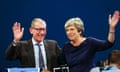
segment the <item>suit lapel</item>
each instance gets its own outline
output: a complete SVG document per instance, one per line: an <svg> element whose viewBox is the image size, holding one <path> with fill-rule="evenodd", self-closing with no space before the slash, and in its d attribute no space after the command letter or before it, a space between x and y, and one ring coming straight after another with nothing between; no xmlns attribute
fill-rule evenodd
<svg viewBox="0 0 120 72"><path fill-rule="evenodd" d="M34 50L32 40L28 40L28 48L31 55L31 59L30 57L32 64L36 65L35 64L35 63Z"/></svg>
<svg viewBox="0 0 120 72"><path fill-rule="evenodd" d="M49 57L49 52L48 48L49 50L47 40L42 41L44 42L44 45L46 53L47 62L47 66L49 65L49 61L50 57L49 59L50 55Z"/></svg>

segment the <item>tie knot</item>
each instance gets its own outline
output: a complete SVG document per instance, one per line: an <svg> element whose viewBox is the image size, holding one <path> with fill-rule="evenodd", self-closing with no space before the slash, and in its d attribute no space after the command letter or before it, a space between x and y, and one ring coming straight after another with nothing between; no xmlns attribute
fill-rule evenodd
<svg viewBox="0 0 120 72"><path fill-rule="evenodd" d="M37 43L34 45L41 46L41 44L39 43Z"/></svg>

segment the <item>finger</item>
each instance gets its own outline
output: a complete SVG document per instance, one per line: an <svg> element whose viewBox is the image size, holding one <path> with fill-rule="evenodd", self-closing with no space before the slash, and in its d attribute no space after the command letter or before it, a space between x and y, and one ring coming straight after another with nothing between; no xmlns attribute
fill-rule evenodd
<svg viewBox="0 0 120 72"><path fill-rule="evenodd" d="M24 32L24 28L22 26L21 32L23 33Z"/></svg>
<svg viewBox="0 0 120 72"><path fill-rule="evenodd" d="M109 16L109 19L111 19L111 13Z"/></svg>
<svg viewBox="0 0 120 72"><path fill-rule="evenodd" d="M17 22L14 23L12 28L15 29L16 29L17 25Z"/></svg>
<svg viewBox="0 0 120 72"><path fill-rule="evenodd" d="M18 31L22 30L21 29L21 25L18 21L17 26Z"/></svg>
<svg viewBox="0 0 120 72"><path fill-rule="evenodd" d="M118 19L119 17L119 11L115 11L113 15L114 20L115 19Z"/></svg>
<svg viewBox="0 0 120 72"><path fill-rule="evenodd" d="M114 13L114 14L119 16L119 11L116 10Z"/></svg>
<svg viewBox="0 0 120 72"><path fill-rule="evenodd" d="M111 23L111 13L109 16L109 23Z"/></svg>

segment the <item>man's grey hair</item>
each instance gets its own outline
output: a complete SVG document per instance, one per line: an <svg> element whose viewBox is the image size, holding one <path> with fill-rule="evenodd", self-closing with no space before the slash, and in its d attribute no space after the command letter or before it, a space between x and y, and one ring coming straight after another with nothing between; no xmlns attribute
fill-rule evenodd
<svg viewBox="0 0 120 72"><path fill-rule="evenodd" d="M46 25L46 24L45 20L44 20L40 18L34 18L31 23L31 27L34 27L34 22L41 22L41 23Z"/></svg>

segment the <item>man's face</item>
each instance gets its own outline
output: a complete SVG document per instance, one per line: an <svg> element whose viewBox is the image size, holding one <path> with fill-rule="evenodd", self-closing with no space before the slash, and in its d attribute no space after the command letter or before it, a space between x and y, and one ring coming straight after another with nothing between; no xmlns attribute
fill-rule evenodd
<svg viewBox="0 0 120 72"><path fill-rule="evenodd" d="M65 28L68 39L73 40L79 39L77 38L81 35L80 34L75 26L69 26Z"/></svg>
<svg viewBox="0 0 120 72"><path fill-rule="evenodd" d="M32 34L35 41L39 42L43 41L46 35L46 25L41 22L38 21L34 22L33 28L32 26L30 29L30 33Z"/></svg>

